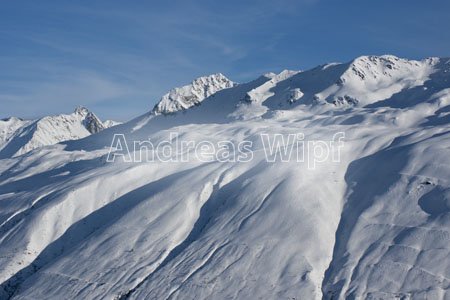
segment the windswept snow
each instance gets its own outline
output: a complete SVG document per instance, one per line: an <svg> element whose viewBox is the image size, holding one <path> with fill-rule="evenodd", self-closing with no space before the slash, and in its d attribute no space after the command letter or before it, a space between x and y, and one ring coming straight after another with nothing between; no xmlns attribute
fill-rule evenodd
<svg viewBox="0 0 450 300"><path fill-rule="evenodd" d="M450 65L448 59L434 58L412 61L391 56L365 56L343 64L333 63L302 72L287 72L262 76L251 82L227 87L196 98L194 107L186 98L167 97L160 113L150 112L125 123L82 139L39 148L24 155L0 160L0 298L13 299L365 299L448 299L450 295ZM253 141L253 159L247 162L205 162L195 158L185 162L105 162L114 134L124 134L129 142L149 139L155 142L168 139L175 131L181 141ZM305 141L330 141L337 132L346 133L339 163L327 159L309 170L306 163L292 161L271 163L266 160L261 134L304 134ZM194 95L190 86L178 95ZM182 114L163 114L184 109Z"/></svg>

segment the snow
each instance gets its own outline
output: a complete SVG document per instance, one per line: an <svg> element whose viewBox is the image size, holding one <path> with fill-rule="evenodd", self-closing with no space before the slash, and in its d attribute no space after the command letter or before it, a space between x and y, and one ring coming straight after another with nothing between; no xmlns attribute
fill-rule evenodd
<svg viewBox="0 0 450 300"><path fill-rule="evenodd" d="M75 109L73 113L68 115L64 114L53 116L48 116L35 120L24 120L13 117L0 121L0 128L1 132L0 141L0 159L21 155L37 148L48 145L52 145L63 141L79 139L99 132L105 129L120 124L113 121L109 121L104 123L92 112L84 107L80 106Z"/></svg>
<svg viewBox="0 0 450 300"><path fill-rule="evenodd" d="M192 106L200 104L201 101L221 90L232 87L236 84L220 73L207 76L200 77L194 80L191 84L176 88L173 89L163 96L159 102L155 106L153 110L153 114L168 114L187 109Z"/></svg>
<svg viewBox="0 0 450 300"><path fill-rule="evenodd" d="M302 72L287 72L262 76L253 81L218 90L180 113L170 103L170 114L149 112L130 121L81 139L38 148L25 154L0 160L0 280L4 299L162 299L347 299L448 299L450 295L450 197L450 165L448 157L450 146L450 83L449 60L436 58L412 61L389 56L367 56L342 64L333 63ZM123 133L129 141L147 139L160 141L168 138L175 131L183 141L253 141L253 159L248 162L206 162L196 159L185 162L105 162L114 134ZM324 161L311 170L302 162L266 162L260 134L295 134L304 133L306 141L320 140L329 141L337 131L346 133L340 162Z"/></svg>
<svg viewBox="0 0 450 300"><path fill-rule="evenodd" d="M122 124L122 123L117 121L111 120L105 120L103 123L103 124L105 128L109 128L114 126Z"/></svg>
<svg viewBox="0 0 450 300"><path fill-rule="evenodd" d="M21 119L16 117L8 117L10 118L1 119L0 122L0 150L1 150L14 134L14 133L18 128L22 127L30 122L31 121Z"/></svg>

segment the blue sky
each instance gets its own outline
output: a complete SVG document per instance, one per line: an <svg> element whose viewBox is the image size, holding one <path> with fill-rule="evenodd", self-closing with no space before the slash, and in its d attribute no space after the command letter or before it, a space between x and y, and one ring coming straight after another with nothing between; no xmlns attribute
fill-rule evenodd
<svg viewBox="0 0 450 300"><path fill-rule="evenodd" d="M433 56L450 56L450 1L439 0L417 1L306 0L254 1L64 1L15 1L2 1L0 12L0 117L15 116L30 118L71 111L78 105L84 105L103 118L110 118L124 121L150 110L160 96L172 87L186 84L198 76L221 72L234 81L243 82L250 80L265 72L286 69L306 69L325 62L346 61L364 54L390 54L415 59Z"/></svg>

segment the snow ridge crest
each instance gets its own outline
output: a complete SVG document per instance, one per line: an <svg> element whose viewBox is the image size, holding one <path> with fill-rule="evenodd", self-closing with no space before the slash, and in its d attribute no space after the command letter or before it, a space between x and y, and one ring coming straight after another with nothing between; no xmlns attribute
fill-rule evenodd
<svg viewBox="0 0 450 300"><path fill-rule="evenodd" d="M164 114L170 114L178 111L187 109L193 106L198 105L205 99L219 91L224 89L233 87L237 84L230 80L221 73L217 73L207 76L203 76L194 80L189 84L181 87L175 88L166 93L155 106L152 111L155 115Z"/></svg>

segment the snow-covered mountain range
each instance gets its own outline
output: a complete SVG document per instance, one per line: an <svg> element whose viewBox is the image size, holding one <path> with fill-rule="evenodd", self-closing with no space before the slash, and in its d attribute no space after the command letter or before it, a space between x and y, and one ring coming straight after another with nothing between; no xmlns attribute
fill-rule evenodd
<svg viewBox="0 0 450 300"><path fill-rule="evenodd" d="M279 74L265 74L250 82L237 84L218 74L198 79L190 85L169 91L151 111L128 122L80 139L37 148L25 154L0 160L0 298L5 299L450 299L450 58L430 58L417 61L388 56L364 56L347 63L326 64L307 71L284 71ZM170 134L176 132L180 141L208 141L212 143L252 141L252 159L245 162L233 160L206 162L194 156L189 160L127 162L125 155L114 162L106 162L111 144L116 134L123 134L132 150L133 141L174 142ZM302 135L302 143L291 143L294 151L315 141L331 141L336 133L345 133L345 141L338 160L324 159L311 169L302 161L268 162L262 135ZM20 120L10 120L18 127L32 125ZM159 150L146 147L143 152L153 154Z"/></svg>
<svg viewBox="0 0 450 300"><path fill-rule="evenodd" d="M95 114L82 106L76 108L72 114L64 114L53 116L48 116L35 120L25 120L14 117L0 120L0 159L21 155L39 147L55 144L63 141L79 139L98 132L107 128L120 124L120 123L109 120L102 122Z"/></svg>

